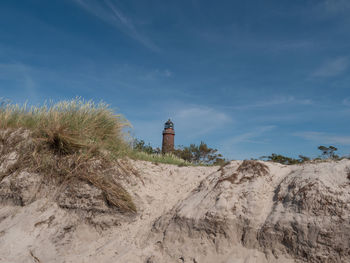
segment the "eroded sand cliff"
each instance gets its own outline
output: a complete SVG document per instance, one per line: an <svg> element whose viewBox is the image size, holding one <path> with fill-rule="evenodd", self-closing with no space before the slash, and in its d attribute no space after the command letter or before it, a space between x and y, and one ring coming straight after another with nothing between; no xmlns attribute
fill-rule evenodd
<svg viewBox="0 0 350 263"><path fill-rule="evenodd" d="M131 195L137 207L137 213L122 213L110 204L104 193L93 185L83 180L75 179L58 187L52 184L42 175L21 169L0 177L0 262L129 262L146 262L150 263L171 262L246 262L350 262L350 199L349 160L289 166L272 163L248 161L234 161L223 167L183 167L128 160L119 162L111 174L111 180L117 180ZM19 154L14 143L12 150L1 156L0 172L4 173L17 161ZM133 170L122 169L124 162Z"/></svg>

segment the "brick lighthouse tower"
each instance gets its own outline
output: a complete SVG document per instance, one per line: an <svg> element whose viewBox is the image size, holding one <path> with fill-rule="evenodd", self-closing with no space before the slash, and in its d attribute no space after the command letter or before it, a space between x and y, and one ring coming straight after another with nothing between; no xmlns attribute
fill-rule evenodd
<svg viewBox="0 0 350 263"><path fill-rule="evenodd" d="M163 155L165 153L173 152L174 148L174 138L175 134L173 121L172 123L170 119L168 119L164 126L163 135L162 147L162 151Z"/></svg>

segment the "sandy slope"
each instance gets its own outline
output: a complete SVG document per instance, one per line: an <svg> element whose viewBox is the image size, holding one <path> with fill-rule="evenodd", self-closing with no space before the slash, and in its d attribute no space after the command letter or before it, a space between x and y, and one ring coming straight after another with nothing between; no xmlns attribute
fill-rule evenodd
<svg viewBox="0 0 350 263"><path fill-rule="evenodd" d="M101 193L91 185L83 182L76 182L73 192L66 189L55 190L42 180L40 175L17 172L3 179L0 184L0 262L154 262L246 262L350 262L350 182L347 177L350 161L346 160L339 162L322 163L297 166L285 166L266 162L266 174L261 174L253 168L242 169L242 161L234 161L220 170L216 167L181 167L130 160L132 166L139 171L139 176L131 174L121 179L125 188L132 194L138 209L137 215L121 214L110 208L101 197ZM16 158L14 153L4 157L0 169L5 169L6 163Z"/></svg>
<svg viewBox="0 0 350 263"><path fill-rule="evenodd" d="M237 167L241 162L232 162L221 174L215 173L206 178L196 190L190 196L179 202L175 208L156 222L154 229L162 234L162 245L167 254L174 258L184 258L186 262L289 262L293 260L312 262L350 262L350 219L349 214L350 186L347 177L350 161L346 160L340 162L311 164L299 166L285 166L277 164L266 163L270 171L265 175L252 176L255 171L248 171L237 174ZM234 181L221 180L221 178L236 174Z"/></svg>
<svg viewBox="0 0 350 263"><path fill-rule="evenodd" d="M39 175L23 173L19 175L14 175L4 179L0 186L0 195L3 201L0 211L0 262L36 262L36 258L43 262L142 262L153 252L147 252L148 238L154 221L163 214L170 210L177 202L187 195L202 180L213 171L217 170L217 167L180 167L160 164L156 165L151 163L130 161L139 172L142 178L132 175L124 180L125 187L131 192L138 207L138 215L120 215L116 213L109 214L88 212L81 213L71 209L62 209L48 192L48 198L41 198L23 206L18 206L14 200L5 199L4 195L12 190L10 185L16 184L29 199L36 194L36 187L30 182L29 178L39 178ZM85 195L93 195L87 184L79 184ZM19 178L26 178L25 182Z"/></svg>

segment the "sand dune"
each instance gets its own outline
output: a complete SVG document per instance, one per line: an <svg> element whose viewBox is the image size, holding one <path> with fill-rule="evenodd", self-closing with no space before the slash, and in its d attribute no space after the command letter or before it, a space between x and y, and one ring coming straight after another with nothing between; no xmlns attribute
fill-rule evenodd
<svg viewBox="0 0 350 263"><path fill-rule="evenodd" d="M128 164L137 172L116 178L132 196L137 208L137 213L122 213L110 205L101 191L87 182L76 180L59 189L43 179L41 174L17 171L3 178L0 184L0 262L87 262L198 262L246 262L350 262L350 181L348 177L350 161L327 162L290 166L264 162L246 161L233 161L224 167L183 167L139 161L127 160ZM14 151L2 157L1 171L15 161L18 154Z"/></svg>

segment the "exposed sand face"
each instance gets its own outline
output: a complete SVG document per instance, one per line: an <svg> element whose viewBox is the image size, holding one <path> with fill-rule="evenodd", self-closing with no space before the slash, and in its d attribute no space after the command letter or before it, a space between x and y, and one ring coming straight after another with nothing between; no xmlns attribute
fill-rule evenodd
<svg viewBox="0 0 350 263"><path fill-rule="evenodd" d="M117 229L109 233L109 237L107 242L102 251L110 251L111 255L111 259L103 262L144 262L154 254L154 249L159 250L158 245L154 244L151 231L153 225L156 219L168 212L176 203L191 192L198 184L202 180L210 174L218 169L218 167L180 167L162 164L156 165L148 162L140 161L133 161L132 164L140 173L143 183L139 178L135 178L127 184L124 185L133 195L136 204L138 204L138 213L132 222L122 225ZM105 260L102 252L95 255L97 260ZM118 251L116 247L123 248ZM113 254L116 250L118 254Z"/></svg>
<svg viewBox="0 0 350 263"><path fill-rule="evenodd" d="M110 210L100 197L100 192L87 183L79 182L78 199L72 199L63 193L58 198L56 193L41 181L40 175L19 173L6 177L0 184L0 262L186 262L240 262L244 263L263 262L350 262L350 182L347 178L347 170L350 165L350 161L345 161L291 166L287 166L271 163L264 163L267 167L266 174L249 169L242 169L242 161L234 161L218 171L219 167L181 167L138 161L130 161L132 166L138 170L140 176L130 175L123 179L123 185L132 195L138 210L136 215L120 213ZM15 157L7 158L12 161ZM17 196L12 193L15 189ZM73 202L75 206L68 206Z"/></svg>
<svg viewBox="0 0 350 263"><path fill-rule="evenodd" d="M150 231L155 220L168 211L180 200L196 187L200 181L218 168L216 167L180 167L161 164L157 165L141 161L130 161L139 172L141 177L132 175L124 180L124 185L132 195L138 207L138 213L134 215L107 214L99 213L95 214L91 213L91 222L82 220L81 212L68 209L62 209L48 192L49 198L42 198L24 206L19 206L12 200L2 198L3 202L0 211L0 262L35 262L36 258L43 262L144 262L152 253L148 251ZM15 182L22 191L24 195L35 196L35 184L31 178L38 178L39 175L23 173L5 178L0 185L0 195L11 191L10 186ZM93 195L89 185L82 183L79 188L87 195ZM29 179L23 183L20 177ZM101 203L101 211L105 205ZM88 217L84 211L84 218Z"/></svg>
<svg viewBox="0 0 350 263"><path fill-rule="evenodd" d="M266 162L269 171L266 175L254 176L252 171L237 173L237 167L241 162L232 162L221 174L215 173L206 178L196 190L187 198L182 201L171 211L156 222L154 229L162 234L163 239L162 244L167 254L174 258L178 257L195 262L262 262L289 262L293 260L306 260L310 262L349 262L350 242L350 223L349 218L350 182L347 176L350 160L346 160L339 162L321 163L296 166L285 166ZM234 182L219 180L236 173ZM246 249L239 249L242 245ZM241 178L250 178L245 181Z"/></svg>

